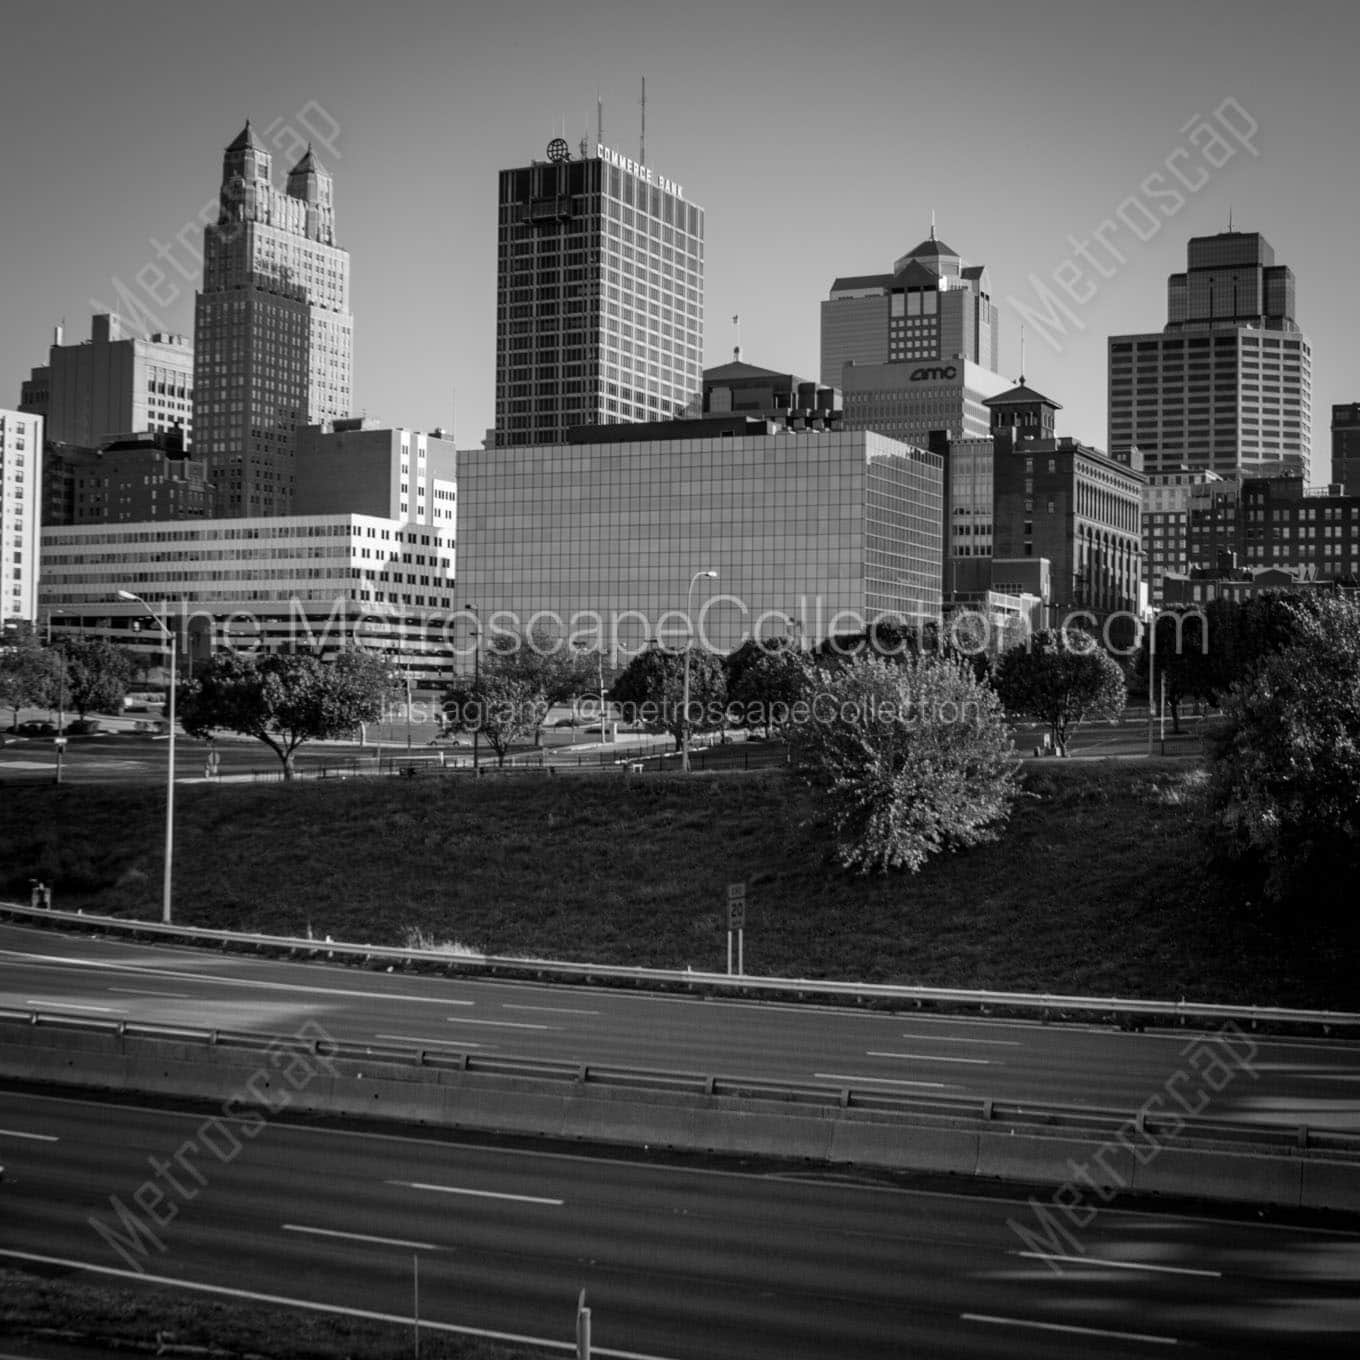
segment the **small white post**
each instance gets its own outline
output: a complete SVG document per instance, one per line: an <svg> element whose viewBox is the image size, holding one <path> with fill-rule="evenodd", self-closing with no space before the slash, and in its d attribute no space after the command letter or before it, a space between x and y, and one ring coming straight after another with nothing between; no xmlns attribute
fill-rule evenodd
<svg viewBox="0 0 1360 1360"><path fill-rule="evenodd" d="M420 1352L419 1280L419 1255L413 1253L413 1346L414 1360L419 1360Z"/></svg>
<svg viewBox="0 0 1360 1360"><path fill-rule="evenodd" d="M586 1294L583 1287L579 1293L576 1323L576 1350L577 1360L591 1360L591 1311L585 1302Z"/></svg>

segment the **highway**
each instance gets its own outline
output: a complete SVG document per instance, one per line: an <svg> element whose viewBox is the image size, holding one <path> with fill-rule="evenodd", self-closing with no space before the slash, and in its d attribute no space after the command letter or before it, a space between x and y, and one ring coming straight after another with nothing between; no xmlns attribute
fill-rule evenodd
<svg viewBox="0 0 1360 1360"><path fill-rule="evenodd" d="M719 1075L822 1083L893 1092L1081 1106L1129 1112L1188 1083L1207 1104L1192 1111L1207 1117L1360 1132L1360 1044L1340 1040L1236 1036L1230 1075L1208 1086L1192 1071L1199 1034L1167 1030L1126 1033L1104 1026L870 1012L816 1006L718 1001L613 989L457 979L262 959L191 948L154 947L0 924L0 1007L59 1011L105 1019L287 1034L312 1021L336 1039Z"/></svg>
<svg viewBox="0 0 1360 1360"><path fill-rule="evenodd" d="M103 1268L253 1298L266 1296L410 1319L413 1257L420 1259L422 1318L431 1324L552 1341L566 1353L578 1289L588 1290L597 1356L709 1360L899 1360L903 1357L1145 1357L1179 1347L1221 1357L1351 1354L1360 1334L1360 1232L1102 1209L1056 1262L1045 1262L1009 1223L1033 1219L1024 1199L850 1181L771 1167L765 1174L497 1146L492 1141L399 1137L337 1127L266 1122L253 1133L204 1125L208 1114L0 1091L0 1150L7 1167L0 1193L0 1262ZM141 1240L120 1220L112 1196L137 1217Z"/></svg>

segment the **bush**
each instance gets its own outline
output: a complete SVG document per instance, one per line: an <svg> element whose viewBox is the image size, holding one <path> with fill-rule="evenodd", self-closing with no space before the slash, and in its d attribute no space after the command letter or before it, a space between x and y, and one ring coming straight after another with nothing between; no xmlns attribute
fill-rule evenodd
<svg viewBox="0 0 1360 1360"><path fill-rule="evenodd" d="M1016 796L1018 764L998 699L963 663L926 655L890 662L864 655L833 669L819 668L809 686L809 715L789 728L793 760L809 781L825 791L836 836L836 856L842 866L864 872L904 868L916 872L931 855L996 839Z"/></svg>

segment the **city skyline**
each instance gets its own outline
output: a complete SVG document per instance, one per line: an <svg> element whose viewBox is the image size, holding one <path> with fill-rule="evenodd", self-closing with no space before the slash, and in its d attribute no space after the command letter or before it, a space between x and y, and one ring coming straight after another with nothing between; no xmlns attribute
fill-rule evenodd
<svg viewBox="0 0 1360 1360"><path fill-rule="evenodd" d="M1002 325L1001 373L1019 376L1021 305L1043 310L1037 284L1062 300L1056 328L1028 322L1025 375L1064 404L1062 432L1104 444L1106 336L1160 328L1167 276L1181 269L1186 239L1236 227L1264 233L1298 273L1298 318L1314 344L1314 410L1356 399L1347 320L1360 303L1360 282L1330 267L1346 255L1345 229L1360 205L1360 189L1325 168L1342 163L1354 115L1344 98L1343 52L1325 33L1334 4L1304 5L1320 22L1298 24L1283 43L1264 30L1265 6L1150 7L1103 22L1098 44L1073 4L914 17L869 4L771 37L764 6L730 12L722 44L702 43L703 13L657 19L596 5L564 27L544 7L539 22L554 33L540 58L513 44L541 7L469 21L420 3L401 7L399 24L304 4L268 14L273 41L218 95L206 17L146 2L121 15L85 14L74 29L59 6L24 21L31 59L0 95L13 120L55 68L83 89L138 51L152 31L167 54L155 89L104 87L97 119L85 99L44 103L43 136L14 142L1 154L8 181L27 184L7 218L6 327L0 345L11 405L61 317L78 334L87 311L120 310L117 280L168 330L189 333L202 256L201 207L215 199L215 158L249 115L280 163L294 161L307 137L336 179L354 271L354 412L418 428L451 427L460 446L475 446L494 421L496 171L543 156L552 135L595 140L598 90L607 144L637 154L639 79L648 77L647 161L708 210L705 367L729 358L740 314L745 357L778 370L817 371L819 306L830 278L880 269L926 235L934 211L940 236L989 268ZM306 42L324 12L332 48ZM1230 20L1240 41L1216 47L1219 27ZM81 167L75 175L44 174L53 161ZM504 71L527 93L504 98ZM1326 461L1313 430L1315 479ZM956 99L963 71L977 96Z"/></svg>

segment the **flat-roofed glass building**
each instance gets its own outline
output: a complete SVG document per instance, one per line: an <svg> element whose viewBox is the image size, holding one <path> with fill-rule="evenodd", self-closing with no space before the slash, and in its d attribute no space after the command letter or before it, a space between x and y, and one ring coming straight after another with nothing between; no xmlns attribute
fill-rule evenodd
<svg viewBox="0 0 1360 1360"><path fill-rule="evenodd" d="M600 144L576 159L563 139L553 139L547 160L499 172L496 392L494 444L505 446L564 442L569 429L582 425L669 419L681 413L701 393L703 353L704 211L686 197L683 185Z"/></svg>
<svg viewBox="0 0 1360 1360"><path fill-rule="evenodd" d="M811 642L885 616L917 623L938 618L941 598L942 459L868 431L763 432L687 438L681 421L640 440L581 432L581 442L459 452L459 597L477 604L481 617L509 630L545 623L622 658L655 640L672 645L685 640L687 589L695 571L717 571L718 577L695 588L695 617L704 645L726 652L751 635L789 634L791 616Z"/></svg>

